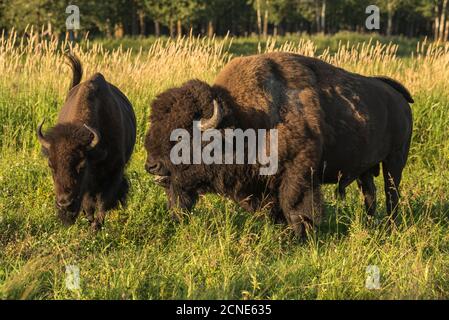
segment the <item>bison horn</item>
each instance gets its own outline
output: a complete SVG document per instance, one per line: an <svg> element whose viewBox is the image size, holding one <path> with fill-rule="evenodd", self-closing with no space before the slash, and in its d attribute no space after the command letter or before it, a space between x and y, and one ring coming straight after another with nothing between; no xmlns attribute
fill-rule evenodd
<svg viewBox="0 0 449 320"><path fill-rule="evenodd" d="M213 114L211 118L207 119L201 119L201 123L200 128L201 131L204 131L208 129L216 128L219 124L222 119L222 111L220 106L216 100L214 98L213 103Z"/></svg>
<svg viewBox="0 0 449 320"><path fill-rule="evenodd" d="M91 142L90 141L89 149L93 149L98 144L100 140L100 136L97 130L94 129L85 124L84 123L84 127L92 133L94 137L93 138Z"/></svg>
<svg viewBox="0 0 449 320"><path fill-rule="evenodd" d="M38 140L40 143L44 148L48 149L50 148L50 144L49 142L44 136L42 132L42 128L45 121L45 118L44 118L38 127L37 132Z"/></svg>

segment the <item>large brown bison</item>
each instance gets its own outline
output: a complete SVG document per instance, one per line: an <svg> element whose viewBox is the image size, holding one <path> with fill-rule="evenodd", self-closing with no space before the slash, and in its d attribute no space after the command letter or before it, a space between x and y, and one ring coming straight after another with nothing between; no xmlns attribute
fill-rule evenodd
<svg viewBox="0 0 449 320"><path fill-rule="evenodd" d="M158 96L152 104L149 129L146 139L147 158L146 170L156 176L156 181L164 187L168 196L170 208L191 209L201 193L218 193L239 202L245 209L253 210L270 205L274 216L285 218L298 235L303 235L307 227L316 225L320 221L322 208L320 190L320 183L338 183L338 190L342 195L346 186L356 180L364 196L366 208L369 214L374 214L376 205L376 193L373 176L378 175L381 162L383 171L388 213L393 216L398 202L398 190L403 169L406 163L412 133L411 94L399 83L387 77L368 77L348 72L317 59L288 53L271 53L233 59L220 73L212 86L198 80L192 80L177 88L170 89ZM176 165L170 161L170 151L175 142L170 141L170 133L177 128L184 128L192 132L192 122L202 118L202 131L211 128L223 129L230 128L278 129L279 170L273 176L259 176L259 165L182 164Z"/></svg>
<svg viewBox="0 0 449 320"><path fill-rule="evenodd" d="M65 102L59 114L57 125L52 128L44 135L42 131L43 121L38 128L37 133L43 152L48 157L48 164L52 172L56 196L56 203L58 215L64 224L74 224L82 208L93 229L98 229L102 226L106 212L116 206L119 202L124 203L128 190L128 183L124 175L124 169L132 153L136 138L136 120L132 105L126 97L118 88L106 81L102 74L97 73L87 80L81 83L83 71L79 59L72 55L67 55L73 72L73 80ZM94 218L95 210L99 211Z"/></svg>

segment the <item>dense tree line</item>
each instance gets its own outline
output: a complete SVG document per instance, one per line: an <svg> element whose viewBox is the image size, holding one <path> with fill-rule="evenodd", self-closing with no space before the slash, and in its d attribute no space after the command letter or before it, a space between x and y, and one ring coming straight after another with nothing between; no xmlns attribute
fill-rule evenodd
<svg viewBox="0 0 449 320"><path fill-rule="evenodd" d="M48 0L0 0L0 28L24 30L27 25L46 26L53 32L59 33L66 32L65 23L67 17L66 8L70 3L80 8L80 31L108 37L120 37L124 35L169 35L174 36L192 32L196 34L210 35L214 34L223 35L229 32L234 35L245 35L256 34L260 36L275 35L297 32L320 33L334 33L341 30L366 32L365 21L368 15L365 10L372 3L380 8L381 23L379 32L389 35L402 34L408 36L428 35L443 40L449 40L449 0L174 0L113 0L105 1L83 0L74 1Z"/></svg>

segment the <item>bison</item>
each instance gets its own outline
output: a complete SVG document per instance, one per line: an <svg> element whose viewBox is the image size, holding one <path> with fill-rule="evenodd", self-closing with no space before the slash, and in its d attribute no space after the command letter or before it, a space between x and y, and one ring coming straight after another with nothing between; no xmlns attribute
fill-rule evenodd
<svg viewBox="0 0 449 320"><path fill-rule="evenodd" d="M38 139L42 147L43 154L48 158L48 164L51 169L56 197L56 204L58 215L62 222L67 225L73 224L79 215L79 211L83 210L93 229L98 230L102 225L107 211L117 206L118 202L125 203L129 186L124 174L124 169L131 156L136 141L136 119L131 103L127 98L117 87L106 81L102 74L97 73L84 82L80 83L83 75L82 65L79 59L70 53L67 57L73 73L72 83L64 104L59 114L56 126L50 129L46 133L42 133L42 127L45 120L40 124L37 131ZM98 213L94 217L95 209Z"/></svg>
<svg viewBox="0 0 449 320"><path fill-rule="evenodd" d="M318 59L289 53L269 53L236 58L229 62L217 76L213 85L197 80L191 80L177 88L172 88L160 94L152 103L149 128L144 145L148 154L145 166L148 172L156 176L156 182L166 189L169 209L191 210L201 193L216 193L232 199L251 211L268 206L274 216L287 222L300 237L320 222L322 214L321 184L338 184L337 190L343 196L345 187L356 180L363 194L367 213L373 215L376 209L376 190L373 177L378 175L382 163L388 215L394 217L397 205L402 172L407 160L412 132L411 95L403 85L388 77L369 77L349 72ZM181 127L192 132L193 121L201 119L201 130L215 128L221 131L228 128L278 129L278 170L274 175L264 176L259 174L259 164L173 164L170 160L170 150L176 142L170 140L171 131Z"/></svg>

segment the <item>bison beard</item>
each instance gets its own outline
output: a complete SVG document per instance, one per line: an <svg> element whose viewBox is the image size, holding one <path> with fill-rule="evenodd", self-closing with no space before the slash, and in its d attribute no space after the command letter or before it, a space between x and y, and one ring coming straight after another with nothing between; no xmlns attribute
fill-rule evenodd
<svg viewBox="0 0 449 320"><path fill-rule="evenodd" d="M403 86L390 78L380 77L368 77L348 72L317 59L286 53L272 53L234 59L218 75L213 86L197 80L192 80L177 88L170 89L160 95L153 101L149 128L145 144L148 155L146 168L164 186L171 211L191 210L200 194L217 193L235 200L248 210L252 211L262 208L269 208L275 218L287 221L297 234L303 236L306 230L320 223L322 214L321 183L337 183L340 195L349 184L356 180L364 196L367 214L375 214L376 198L373 176L377 175L382 162L388 215L394 219L398 201L398 189L409 150L412 127L411 109L407 102L413 102L411 96ZM181 127L192 133L192 122L201 119L207 123L213 123L213 127L222 131L227 128L277 129L279 138L278 148L279 170L274 176L259 176L259 165L223 165L215 164L173 165L169 156L173 144L170 140L170 132Z"/></svg>

